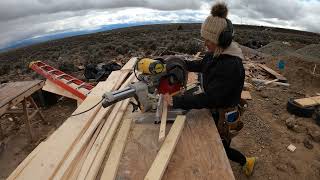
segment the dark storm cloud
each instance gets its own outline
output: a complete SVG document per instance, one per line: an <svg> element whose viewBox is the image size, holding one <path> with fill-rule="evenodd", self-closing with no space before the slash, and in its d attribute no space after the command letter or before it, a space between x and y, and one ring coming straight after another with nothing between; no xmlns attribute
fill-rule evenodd
<svg viewBox="0 0 320 180"><path fill-rule="evenodd" d="M201 4L201 0L178 0L174 1L152 0L0 0L0 21L10 20L27 16L45 14L49 14L67 11L74 11L96 9L106 9L126 7L141 7L152 8L162 10L167 10L190 9L198 9Z"/></svg>

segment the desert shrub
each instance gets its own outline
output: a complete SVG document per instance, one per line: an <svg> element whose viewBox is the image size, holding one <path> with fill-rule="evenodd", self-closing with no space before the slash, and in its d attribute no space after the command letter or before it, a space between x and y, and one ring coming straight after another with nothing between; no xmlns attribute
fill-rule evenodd
<svg viewBox="0 0 320 180"><path fill-rule="evenodd" d="M123 43L122 45L116 46L118 47L114 50L118 53L124 55L127 53L128 53L129 49L129 47L128 43Z"/></svg>
<svg viewBox="0 0 320 180"><path fill-rule="evenodd" d="M183 29L182 25L179 25L177 29L178 30L183 30Z"/></svg>
<svg viewBox="0 0 320 180"><path fill-rule="evenodd" d="M185 45L185 53L191 54L195 54L200 51L201 51L201 47L198 42L190 41L188 41Z"/></svg>
<svg viewBox="0 0 320 180"><path fill-rule="evenodd" d="M0 75L10 74L9 73L11 69L11 66L8 64L2 64L4 65L0 65Z"/></svg>
<svg viewBox="0 0 320 180"><path fill-rule="evenodd" d="M74 64L70 62L66 61L64 61L59 64L59 68L61 71L68 72L72 72L76 71L76 68Z"/></svg>

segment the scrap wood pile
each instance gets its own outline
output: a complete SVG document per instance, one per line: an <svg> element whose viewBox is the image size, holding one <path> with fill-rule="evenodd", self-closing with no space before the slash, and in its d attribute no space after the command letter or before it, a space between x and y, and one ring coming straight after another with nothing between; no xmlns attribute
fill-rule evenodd
<svg viewBox="0 0 320 180"><path fill-rule="evenodd" d="M123 119L123 116L126 111L130 99L127 99L107 108L102 108L101 103L102 95L107 91L111 91L126 87L130 83L136 80L132 70L133 66L137 58L132 58L121 70L112 72L107 80L102 82L98 83L87 97L70 117L66 120L64 124L60 127L45 141L39 144L19 166L12 173L7 179L43 180L48 179L81 179L85 180L96 179L114 179L116 175L118 167L130 128L132 119ZM154 162L146 176L145 179L160 179L166 167L181 133L185 122L185 116L178 116L162 146ZM95 107L89 111L87 111L90 107ZM172 150L168 154L168 149Z"/></svg>
<svg viewBox="0 0 320 180"><path fill-rule="evenodd" d="M245 70L246 78L247 81L250 81L260 86L262 85L266 86L267 85L278 85L287 87L291 85L287 83L287 78L282 75L279 73L263 64L263 58L257 55L255 55L250 57L246 57L244 61L243 62Z"/></svg>

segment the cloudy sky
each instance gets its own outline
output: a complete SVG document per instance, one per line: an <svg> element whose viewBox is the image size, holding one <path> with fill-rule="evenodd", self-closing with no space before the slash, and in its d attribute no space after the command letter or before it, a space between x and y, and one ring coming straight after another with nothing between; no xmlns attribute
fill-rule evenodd
<svg viewBox="0 0 320 180"><path fill-rule="evenodd" d="M102 26L118 24L153 22L202 22L209 13L210 6L216 1L212 0L0 0L0 49L17 41L62 32L89 30L99 29ZM229 18L235 23L241 24L263 25L290 28L315 32L320 32L320 20L319 16L320 10L320 0L226 0L230 10Z"/></svg>

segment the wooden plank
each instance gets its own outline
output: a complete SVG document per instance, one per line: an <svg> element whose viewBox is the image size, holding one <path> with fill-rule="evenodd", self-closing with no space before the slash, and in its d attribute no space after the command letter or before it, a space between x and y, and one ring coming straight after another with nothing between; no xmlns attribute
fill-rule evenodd
<svg viewBox="0 0 320 180"><path fill-rule="evenodd" d="M280 79L273 79L275 80L271 80L264 83L264 85L266 85L270 84L274 82L276 82Z"/></svg>
<svg viewBox="0 0 320 180"><path fill-rule="evenodd" d="M249 91L242 91L241 95L241 99L248 100L252 100L252 97Z"/></svg>
<svg viewBox="0 0 320 180"><path fill-rule="evenodd" d="M49 80L48 79L45 81L45 85L43 86L42 90L46 91L62 96L82 102L83 100L69 92L63 89L59 86L55 84ZM80 102L79 106L81 104Z"/></svg>
<svg viewBox="0 0 320 180"><path fill-rule="evenodd" d="M109 147L113 137L116 131L124 113L126 110L129 103L129 99L125 99L127 100L124 100L118 112L116 117L115 117L114 121L109 129L109 130L103 141L101 146L91 166L89 172L88 170L87 176L83 179L88 180L95 180L97 176L100 169L102 163ZM78 179L80 179L81 180L80 175Z"/></svg>
<svg viewBox="0 0 320 180"><path fill-rule="evenodd" d="M230 180L234 179L233 173L230 164L223 147L221 140L210 113L208 110L192 110L186 114L187 120L179 141L168 165L168 167L163 176L163 180L190 179L213 179ZM123 179L130 180L143 179L151 166L158 152L159 148L158 138L159 128L152 123L135 123L131 129L124 153L123 153L116 179ZM135 121L139 121L143 116L144 122L153 122L154 118L154 114L150 113L137 113L133 114L129 114L127 118L131 118Z"/></svg>
<svg viewBox="0 0 320 180"><path fill-rule="evenodd" d="M84 135L81 138L79 142L75 145L74 146L72 151L68 156L63 162L63 163L59 169L54 175L54 178L57 179L61 179L68 171L68 169L74 160L75 160L79 153L81 153L85 147L85 144L87 144L94 133L96 129L102 121L104 117L108 114L111 108L112 107L108 107L106 108L101 108L95 117L90 126L86 131ZM134 76L132 73L131 75L121 87L122 88L126 87L131 82L134 77ZM123 80L121 77L121 82ZM122 77L125 77L124 74Z"/></svg>
<svg viewBox="0 0 320 180"><path fill-rule="evenodd" d="M312 97L299 99L294 100L297 104L303 107L307 107L319 105L320 103L320 96L314 96L316 97Z"/></svg>
<svg viewBox="0 0 320 180"><path fill-rule="evenodd" d="M1 87L0 92L8 91L12 91L16 94L7 95L9 99L1 98L0 103L1 103L0 110L0 116L4 114L10 107L18 104L23 101L23 99L30 96L37 91L43 87L44 83L44 81L36 81L39 83L34 83L32 87L28 89L28 88L22 92L20 91L15 91L11 89L14 87L4 89L2 88ZM26 81L29 82L30 84L34 81ZM15 86L14 88L20 88ZM21 85L19 82L19 86Z"/></svg>
<svg viewBox="0 0 320 180"><path fill-rule="evenodd" d="M90 151L94 144L94 143L98 136L106 120L105 118L104 122L100 123L99 126L90 140L89 144L86 146L85 151L81 151L84 153L79 154L79 156L77 158L73 163L72 167L69 167L68 173L64 174L63 179L70 180L76 180L78 177L80 171Z"/></svg>
<svg viewBox="0 0 320 180"><path fill-rule="evenodd" d="M162 103L163 103L162 111L161 120L159 135L159 141L161 144L164 140L166 132L166 125L167 119L168 107L166 99L165 101L164 99Z"/></svg>
<svg viewBox="0 0 320 180"><path fill-rule="evenodd" d="M116 176L122 154L125 146L130 129L132 121L132 119L124 119L124 120L116 138L113 145L107 161L104 168L100 179L105 180L114 180Z"/></svg>
<svg viewBox="0 0 320 180"><path fill-rule="evenodd" d="M123 104L123 102L120 102L116 103L114 108L107 118L106 122L103 127L96 140L94 143L93 147L88 154L87 158L85 160L84 165L81 169L78 176L78 179L84 179L86 176L95 158L101 147L106 136L109 132L111 127L115 121L119 118L121 118L121 111L119 114L119 111L121 108ZM125 87L133 81L135 77L133 73L122 86L123 89ZM128 100L124 101L126 104L127 106L129 102L129 99L126 99Z"/></svg>
<svg viewBox="0 0 320 180"><path fill-rule="evenodd" d="M130 59L122 68L124 70L132 70L133 68L133 67L138 59L137 57L134 57Z"/></svg>
<svg viewBox="0 0 320 180"><path fill-rule="evenodd" d="M166 169L172 155L177 144L183 128L184 126L186 117L184 116L179 115L175 120L175 121L167 137L155 159L152 165L144 179L147 180L161 180L164 173Z"/></svg>
<svg viewBox="0 0 320 180"><path fill-rule="evenodd" d="M278 73L272 69L268 67L267 66L262 64L258 64L259 66L269 73L274 76L278 79L279 79L279 81L283 82L287 82L287 78L286 78L282 75Z"/></svg>
<svg viewBox="0 0 320 180"><path fill-rule="evenodd" d="M265 83L269 81L255 78L251 78L252 81L256 83ZM271 84L282 86L288 87L291 85L287 83L276 82L272 82Z"/></svg>
<svg viewBox="0 0 320 180"><path fill-rule="evenodd" d="M85 113L80 116L72 116L69 118L48 138L46 147L42 149L24 170L17 179L40 179L38 180L48 179L52 177L57 169L68 156L74 145L80 140L82 136L90 125L101 106L99 105L90 111ZM122 72L118 72L112 72L107 80L109 85L110 86L106 86L104 91L100 91L100 96L96 96L92 95L86 98L84 102L79 106L73 114L79 113L84 111L92 107L98 103L101 99L102 94L106 91L114 89L114 85L118 82ZM37 172L37 176L34 176L34 172Z"/></svg>
<svg viewBox="0 0 320 180"><path fill-rule="evenodd" d="M38 87L40 84L40 90L44 83L44 82L40 80L35 80L33 81L26 81L14 82L3 84L1 84L0 91L0 107L2 107L7 104L13 101L20 95L24 94L34 87ZM34 92L37 90L31 90ZM23 97L27 97L29 96L25 96ZM21 102L20 100L19 102Z"/></svg>
<svg viewBox="0 0 320 180"><path fill-rule="evenodd" d="M18 165L18 166L10 175L7 179L8 180L12 180L16 179L19 175L24 169L31 161L41 149L44 146L45 142L41 142L25 159Z"/></svg>

